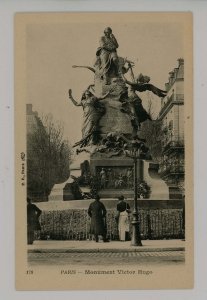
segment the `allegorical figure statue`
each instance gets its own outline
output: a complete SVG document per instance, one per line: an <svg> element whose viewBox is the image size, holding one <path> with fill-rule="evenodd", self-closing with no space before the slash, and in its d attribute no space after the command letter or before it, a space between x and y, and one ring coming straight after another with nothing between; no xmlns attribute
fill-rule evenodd
<svg viewBox="0 0 207 300"><path fill-rule="evenodd" d="M166 91L164 91L158 88L152 84L149 83L150 79L151 78L147 76L143 76L141 73L138 77L136 82L132 82L127 80L122 74L122 76L125 82L132 87L134 91L142 92L149 91L153 92L153 93L159 97L165 97L166 95Z"/></svg>
<svg viewBox="0 0 207 300"><path fill-rule="evenodd" d="M99 122L100 118L104 115L105 111L105 105L99 101L103 99L110 93L105 94L102 98L97 98L90 90L91 85L90 85L83 94L80 102L79 103L75 101L72 95L72 91L73 90L69 89L69 98L73 103L74 105L78 106L82 106L84 114L83 118L82 131L82 139L73 146L78 146L82 147L86 146L90 144L90 140L94 144L96 144L98 140L99 134L100 133Z"/></svg>
<svg viewBox="0 0 207 300"><path fill-rule="evenodd" d="M128 72L130 68L134 66L134 63L130 61L126 58L120 57L119 55L117 63L119 64L119 70L121 70L121 73L124 74ZM94 67L95 68L88 66L78 65L74 65L71 67L76 68L80 68L87 69L94 73L95 75L96 73L97 68ZM95 66L97 67L98 64L98 70L99 68L100 61L98 57L97 61L98 59L99 63L98 61L96 65ZM99 72L97 73L100 73L100 69Z"/></svg>
<svg viewBox="0 0 207 300"><path fill-rule="evenodd" d="M151 120L151 117L144 108L142 104L142 100L139 98L134 89L131 85L128 89L128 98L123 101L121 111L128 114L130 116L131 122L133 129L133 136L136 135L138 130L139 130L140 126L141 123L148 119Z"/></svg>
<svg viewBox="0 0 207 300"><path fill-rule="evenodd" d="M97 58L96 62L94 66L99 69L99 74L102 79L103 79L105 84L110 84L110 75L114 74L111 77L121 76L121 69L119 66L119 60L117 55L117 51L116 51L119 46L117 41L114 35L113 35L111 27L107 27L104 31L104 36L101 37L100 42L100 46L97 50L96 54Z"/></svg>
<svg viewBox="0 0 207 300"><path fill-rule="evenodd" d="M150 79L151 78L140 73L135 82L134 76L132 71L131 69L132 74L132 78L134 82L132 82L126 79L122 73L122 77L125 82L125 83L129 85L128 90L128 97L124 99L123 104L122 102L122 107L121 111L127 113L130 117L132 125L134 130L133 135L135 135L140 126L141 123L148 119L151 120L151 116L148 113L144 108L142 104L142 100L140 98L136 93L137 90L139 92L150 91L152 92L159 97L165 97L166 93L166 92L149 83Z"/></svg>

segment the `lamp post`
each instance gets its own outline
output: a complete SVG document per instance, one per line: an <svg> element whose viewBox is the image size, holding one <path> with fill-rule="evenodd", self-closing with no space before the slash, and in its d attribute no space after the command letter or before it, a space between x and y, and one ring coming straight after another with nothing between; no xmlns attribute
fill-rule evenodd
<svg viewBox="0 0 207 300"><path fill-rule="evenodd" d="M135 139L128 143L128 144L125 151L126 156L131 157L129 158L133 159L134 165L134 207L132 215L132 220L131 225L132 223L132 229L131 246L142 246L140 231L140 227L138 215L138 200L137 202L138 196L138 175L137 177L138 170L141 166L140 162L141 160L146 158L149 149L145 146L143 142L142 141L141 143L139 139Z"/></svg>
<svg viewBox="0 0 207 300"><path fill-rule="evenodd" d="M132 222L131 220L132 227L131 246L142 246L141 238L140 233L139 225L138 212L138 205L137 201L138 197L138 184L137 182L138 178L137 174L138 166L139 154L140 150L139 149L134 151L134 150L127 152L127 156L128 156L133 159L134 163L134 207L132 215Z"/></svg>

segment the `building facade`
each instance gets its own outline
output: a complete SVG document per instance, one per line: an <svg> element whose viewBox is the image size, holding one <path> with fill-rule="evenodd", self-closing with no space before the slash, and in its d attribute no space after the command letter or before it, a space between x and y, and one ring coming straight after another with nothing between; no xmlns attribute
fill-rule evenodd
<svg viewBox="0 0 207 300"><path fill-rule="evenodd" d="M159 120L162 121L163 127L162 150L162 156L160 166L160 174L163 180L167 183L169 187L169 191L170 199L179 199L183 197L184 193L184 178L185 174L184 165L184 59L180 58L178 61L178 67L169 73L169 81L165 85L167 92L166 96L162 99L161 104L161 110L159 114Z"/></svg>
<svg viewBox="0 0 207 300"><path fill-rule="evenodd" d="M34 132L33 131L35 126L37 126L38 117L38 113L35 111L33 111L33 109L32 104L26 104L26 118L27 134Z"/></svg>

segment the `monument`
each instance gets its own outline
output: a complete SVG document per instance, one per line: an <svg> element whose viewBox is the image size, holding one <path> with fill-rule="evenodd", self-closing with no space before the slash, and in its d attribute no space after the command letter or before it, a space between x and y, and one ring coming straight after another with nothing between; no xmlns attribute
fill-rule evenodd
<svg viewBox="0 0 207 300"><path fill-rule="evenodd" d="M140 223L138 211L138 199L155 200L169 200L169 195L168 188L165 182L160 179L157 166L152 163L152 158L143 138L142 123L152 118L142 105L142 101L137 92L141 92L150 91L160 98L165 96L166 92L156 87L150 83L150 77L140 74L135 78L133 71L134 63L118 55L117 50L119 46L116 38L113 34L111 28L107 27L104 31L104 35L100 39L100 45L96 52L96 61L93 67L74 65L73 68L85 68L94 73L94 82L87 87L83 93L79 101L74 99L71 87L68 92L69 98L73 105L82 108L83 112L82 133L82 138L73 145L76 150L76 156L87 154L88 160L82 161L80 168L76 168L75 172L79 171L79 176L74 176L72 171L68 180L61 185L54 186L49 199L57 200L72 201L70 205L85 207L94 198L100 196L106 207L114 209L116 206L115 200L121 195L125 196L132 204L133 210L131 218L131 246L142 246L139 223ZM145 205L146 201L140 201L140 204ZM152 203L148 200L148 208Z"/></svg>
<svg viewBox="0 0 207 300"><path fill-rule="evenodd" d="M100 45L96 52L96 61L93 67L73 65L76 68L86 68L94 73L94 83L88 86L82 96L79 102L74 99L72 94L72 90L69 88L69 98L74 105L82 107L83 111L82 140L76 142L74 146L77 154L84 152L89 153L90 159L88 173L84 175L91 188L91 197L97 192L103 198L114 198L122 194L129 198L133 198L134 190L134 170L133 159L125 154L129 151L134 151L139 150L140 160L137 177L138 179L138 197L149 198L153 192L150 188L144 177L150 179L150 175L146 173L143 160L151 160L149 150L145 145L145 141L140 137L142 132L141 123L148 119L151 120L150 116L144 108L141 99L136 92L143 92L148 90L160 97L164 97L166 92L159 89L150 83L150 78L141 74L135 79L133 71L134 63L117 55L117 49L119 46L116 37L112 34L112 29L108 27L104 30L104 34L100 39ZM132 80L127 80L125 76L127 72ZM162 181L162 187L165 191L165 183ZM164 198L167 199L167 186ZM82 183L84 186L84 181L82 177ZM157 198L154 194L153 198Z"/></svg>
<svg viewBox="0 0 207 300"><path fill-rule="evenodd" d="M94 82L88 85L79 101L75 100L71 88L68 90L69 99L74 105L83 109L82 135L81 140L77 141L73 146L76 150L76 156L85 153L88 157L88 161L83 162L79 168L79 174L75 171L77 176L73 176L74 170L71 171L70 178L64 183L60 185L55 185L49 197L49 200L64 200L89 199L94 197L97 193L103 198L114 198L122 194L128 198L133 198L134 194L135 177L134 162L132 158L132 153L138 151L139 153L139 165L137 172L138 198L143 199L167 200L169 198L167 185L159 178L158 169L152 167L151 156L148 149L145 145L145 140L141 138L142 134L142 123L147 120L151 120L150 116L143 106L142 101L137 92L151 91L156 95L161 98L165 96L166 92L156 87L150 83L150 77L140 74L135 78L133 71L134 63L118 55L117 50L119 46L116 38L112 32L111 28L107 27L104 31L104 35L100 39L100 45L95 53L96 57L94 67L88 66L73 65L73 68L85 68L94 73ZM126 76L131 78L126 80ZM83 167L87 163L87 168ZM130 151L131 155L127 155Z"/></svg>

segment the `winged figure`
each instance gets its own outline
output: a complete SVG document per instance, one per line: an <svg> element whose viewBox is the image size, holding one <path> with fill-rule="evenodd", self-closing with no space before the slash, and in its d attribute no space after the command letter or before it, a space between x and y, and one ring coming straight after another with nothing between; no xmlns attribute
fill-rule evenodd
<svg viewBox="0 0 207 300"><path fill-rule="evenodd" d="M148 83L142 83L142 82L137 80L137 82L133 82L129 81L123 76L124 81L129 85L136 91L141 92L150 91L159 97L165 97L167 92L158 88L152 84ZM150 80L149 76L148 78L148 82Z"/></svg>

